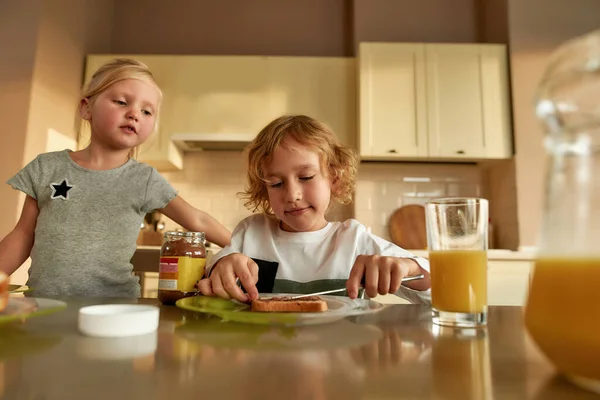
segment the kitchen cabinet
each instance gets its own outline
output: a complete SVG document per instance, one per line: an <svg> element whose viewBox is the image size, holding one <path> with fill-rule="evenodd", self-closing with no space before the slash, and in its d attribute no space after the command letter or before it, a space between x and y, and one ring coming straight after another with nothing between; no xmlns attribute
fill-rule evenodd
<svg viewBox="0 0 600 400"><path fill-rule="evenodd" d="M153 73L164 94L161 108L157 135L141 148L139 159L165 170L180 169L182 164L182 153L171 139L171 135L203 133L230 138L235 136L249 138L254 136L273 119L285 114L306 114L328 124L345 144L356 147L356 67L354 58L332 57L277 57L255 56L93 55L87 58L86 81L99 66L117 56L135 58L147 64Z"/></svg>
<svg viewBox="0 0 600 400"><path fill-rule="evenodd" d="M163 93L163 99L161 105L161 110L158 121L156 130L139 149L137 160L150 164L160 171L168 171L181 170L183 167L183 154L170 139L169 117L164 115L173 108L174 98L174 88L172 76L174 71L171 67L169 59L163 56L145 55L138 55L128 56L122 56L134 58L148 65ZM94 72L102 65L116 57L115 55L91 55L87 57L85 76L86 84L91 78ZM85 147L89 141L89 136L82 138L79 144L80 148Z"/></svg>
<svg viewBox="0 0 600 400"><path fill-rule="evenodd" d="M349 58L309 57L220 56L182 56L171 61L173 88L175 95L169 109L165 110L167 123L171 133L245 134L252 137L275 118L288 114L306 114L330 125L342 141L355 147L356 127L355 116L356 102L356 85L354 60Z"/></svg>
<svg viewBox="0 0 600 400"><path fill-rule="evenodd" d="M512 138L509 107L507 62L505 46L484 44L416 44L394 43L361 43L359 51L359 148L362 159L385 160L417 160L421 159L455 161L510 158L512 154Z"/></svg>
<svg viewBox="0 0 600 400"><path fill-rule="evenodd" d="M171 134L186 133L225 134L247 134L254 137L272 118L268 107L269 101L267 63L266 56L163 56L170 60L170 82L173 86L174 96L169 106L165 111L165 120Z"/></svg>
<svg viewBox="0 0 600 400"><path fill-rule="evenodd" d="M394 159L426 157L428 150L425 73L425 58L423 45L414 44L396 44L360 43L359 68L359 148L362 159L387 158Z"/></svg>
<svg viewBox="0 0 600 400"><path fill-rule="evenodd" d="M287 114L302 114L307 115L327 124L344 144L356 149L356 67L354 58L330 57L267 57L268 73L269 107L272 119Z"/></svg>

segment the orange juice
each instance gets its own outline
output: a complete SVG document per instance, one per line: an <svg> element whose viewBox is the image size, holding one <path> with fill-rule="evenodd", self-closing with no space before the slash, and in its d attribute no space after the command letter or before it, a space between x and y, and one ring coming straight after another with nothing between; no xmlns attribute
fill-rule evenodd
<svg viewBox="0 0 600 400"><path fill-rule="evenodd" d="M465 313L483 313L487 304L487 252L483 250L449 250L447 251L430 251L429 256L431 280L432 306L439 311Z"/></svg>
<svg viewBox="0 0 600 400"><path fill-rule="evenodd" d="M525 313L525 324L533 339L552 362L565 374L600 380L600 258L568 258L540 258L536 263Z"/></svg>

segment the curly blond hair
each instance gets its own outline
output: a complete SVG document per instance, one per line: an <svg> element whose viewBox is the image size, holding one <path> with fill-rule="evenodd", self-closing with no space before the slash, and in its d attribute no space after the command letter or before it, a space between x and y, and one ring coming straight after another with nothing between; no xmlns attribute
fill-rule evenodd
<svg viewBox="0 0 600 400"><path fill-rule="evenodd" d="M273 213L268 199L267 184L264 174L265 167L269 165L273 159L274 152L282 143L285 138L290 138L314 151L319 155L322 173L333 180L332 198L342 204L347 204L351 203L354 190L357 168L359 160L356 151L342 144L331 129L325 124L305 115L285 115L276 119L263 128L245 150L247 161L247 183L244 192L240 193L241 197L247 200L244 205L253 212L257 211L272 215Z"/></svg>
<svg viewBox="0 0 600 400"><path fill-rule="evenodd" d="M125 58L116 58L102 65L93 75L88 84L81 89L80 95L80 99L88 99L89 103L85 107L92 107L98 96L114 84L120 81L130 79L135 79L149 83L156 87L162 101L162 93L152 73L149 69L147 65L137 60ZM90 123L81 117L83 104L80 101L77 107L74 124L78 142L82 143L84 135L87 136L90 132ZM130 159L137 157L138 148L132 148L129 154ZM158 123L158 118L159 110L156 111L155 130Z"/></svg>

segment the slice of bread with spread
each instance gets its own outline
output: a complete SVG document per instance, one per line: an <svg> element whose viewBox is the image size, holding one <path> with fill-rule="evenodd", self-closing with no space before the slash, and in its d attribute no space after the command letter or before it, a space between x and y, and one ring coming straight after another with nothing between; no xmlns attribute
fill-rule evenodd
<svg viewBox="0 0 600 400"><path fill-rule="evenodd" d="M271 297L258 299L251 302L251 311L262 312L323 312L328 310L327 302L318 296L311 296L295 299L289 296L283 296L279 297Z"/></svg>
<svg viewBox="0 0 600 400"><path fill-rule="evenodd" d="M0 271L0 312L2 312L6 307L8 302L9 288L9 280L8 276L4 273Z"/></svg>

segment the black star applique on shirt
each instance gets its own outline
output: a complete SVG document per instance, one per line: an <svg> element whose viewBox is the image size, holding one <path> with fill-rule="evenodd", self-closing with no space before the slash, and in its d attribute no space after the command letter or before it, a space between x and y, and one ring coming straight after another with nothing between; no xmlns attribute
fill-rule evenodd
<svg viewBox="0 0 600 400"><path fill-rule="evenodd" d="M60 184L54 183L50 185L53 191L51 195L51 199L54 199L61 198L64 200L68 200L68 194L69 190L73 188L73 186L70 186L67 179L63 179L61 183Z"/></svg>

